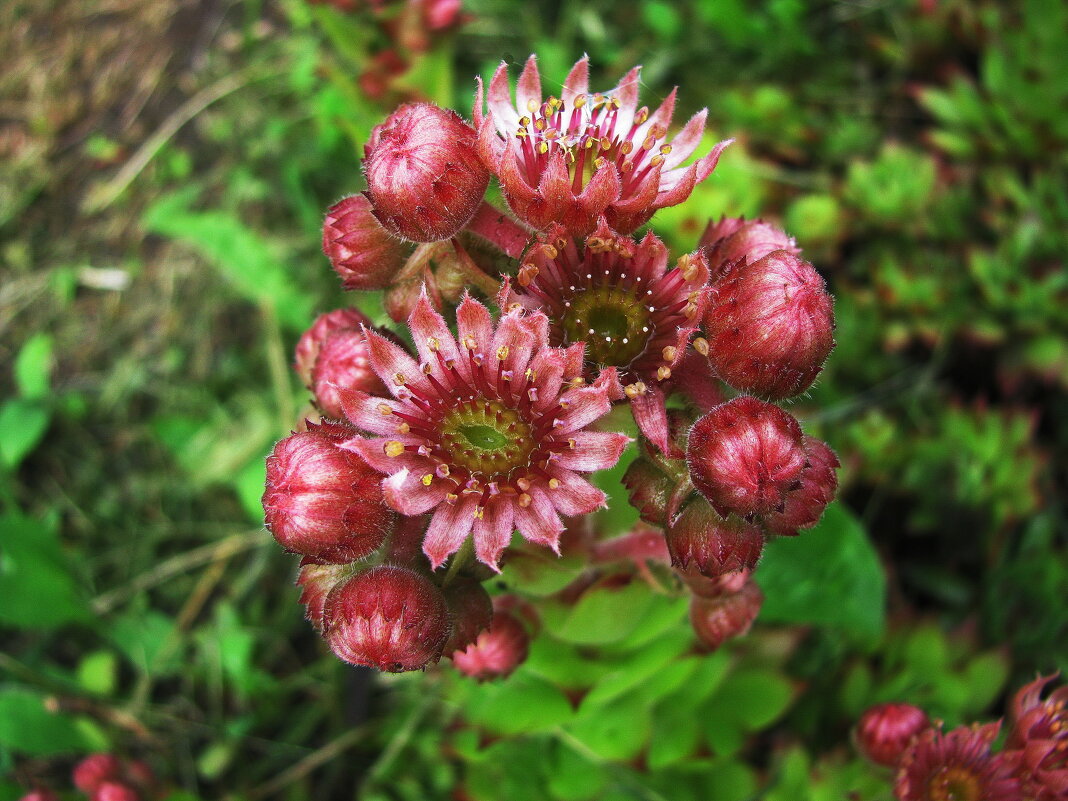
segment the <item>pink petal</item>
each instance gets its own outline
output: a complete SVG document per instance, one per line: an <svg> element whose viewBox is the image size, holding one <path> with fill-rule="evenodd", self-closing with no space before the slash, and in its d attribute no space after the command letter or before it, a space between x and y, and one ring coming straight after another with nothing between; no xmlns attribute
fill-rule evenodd
<svg viewBox="0 0 1068 801"><path fill-rule="evenodd" d="M488 503L481 518L475 518L472 531L477 559L499 573L498 563L503 551L509 546L514 528L514 499L498 497Z"/></svg>
<svg viewBox="0 0 1068 801"><path fill-rule="evenodd" d="M547 217L545 210L547 204L535 187L531 186L519 164L519 157L516 147L506 146L503 151L498 166L498 177L510 208L525 222L539 228L543 226L542 220Z"/></svg>
<svg viewBox="0 0 1068 801"><path fill-rule="evenodd" d="M544 344L544 340L540 343L536 343L528 322L518 312L505 315L501 320L493 338L492 354L487 354L487 366L494 374L498 363L496 354L503 347L507 347L508 355L504 361L505 369L513 372L513 381L518 382L526 368L536 344Z"/></svg>
<svg viewBox="0 0 1068 801"><path fill-rule="evenodd" d="M491 315L486 307L465 293L456 313L459 343L462 352L466 354L468 346L467 342L468 338L474 340L474 353L483 353L489 348L492 341L493 329L493 323Z"/></svg>
<svg viewBox="0 0 1068 801"><path fill-rule="evenodd" d="M477 148L479 157L490 170L495 171L499 169L502 156L506 147L506 142L498 132L492 117L487 117L481 123L478 128Z"/></svg>
<svg viewBox="0 0 1068 801"><path fill-rule="evenodd" d="M484 85L481 76L476 76L476 81L477 87L472 106L472 126L476 131L480 129L484 118Z"/></svg>
<svg viewBox="0 0 1068 801"><path fill-rule="evenodd" d="M682 458L683 454L669 441L669 430L664 393L657 387L649 387L646 392L631 399L630 404L635 421L644 436L662 452L672 458Z"/></svg>
<svg viewBox="0 0 1068 801"><path fill-rule="evenodd" d="M671 141L671 152L665 157L664 166L665 170L673 169L683 164L701 143L707 118L707 109L703 109L691 117L691 118L683 128Z"/></svg>
<svg viewBox="0 0 1068 801"><path fill-rule="evenodd" d="M564 82L561 98L568 109L572 108L574 99L578 96L588 94L589 88L588 82L589 74L589 58L585 55L574 64Z"/></svg>
<svg viewBox="0 0 1068 801"><path fill-rule="evenodd" d="M663 208L675 205L684 201L692 192L695 185L709 176L716 166L722 152L734 139L719 142L709 154L688 167L680 175L678 170L674 170L661 174L661 192L656 199L656 208Z"/></svg>
<svg viewBox="0 0 1068 801"><path fill-rule="evenodd" d="M516 91L516 106L521 116L531 114L542 105L542 94L538 69L535 55L530 55L518 80ZM533 103L534 109L530 109Z"/></svg>
<svg viewBox="0 0 1068 801"><path fill-rule="evenodd" d="M592 422L607 414L611 407L611 403L608 398L608 391L605 387L589 386L569 389L561 398L567 405L565 411L560 414L561 427L557 431L562 434L573 432L584 428Z"/></svg>
<svg viewBox="0 0 1068 801"><path fill-rule="evenodd" d="M641 241L636 252L632 269L635 275L640 275L648 288L653 288L652 283L666 272L669 254L667 247L652 231L648 231Z"/></svg>
<svg viewBox="0 0 1068 801"><path fill-rule="evenodd" d="M427 486L422 483L421 477L417 472L406 469L402 469L383 480L382 485L384 498L388 504L402 514L411 516L425 513L444 501L448 488L444 482L436 481Z"/></svg>
<svg viewBox="0 0 1068 801"><path fill-rule="evenodd" d="M534 377L532 385L536 392L536 396L533 403L534 409L540 412L556 404L558 400L564 372L564 361L562 353L558 349L544 348L538 352L529 365Z"/></svg>
<svg viewBox="0 0 1068 801"><path fill-rule="evenodd" d="M578 203L583 213L592 218L598 218L613 203L621 196L622 187L618 171L614 164L609 163L594 172L589 182L582 191L578 198Z"/></svg>
<svg viewBox="0 0 1068 801"><path fill-rule="evenodd" d="M492 77L487 95L488 108L498 131L507 139L514 135L519 126L519 116L512 104L506 62L502 61Z"/></svg>
<svg viewBox="0 0 1068 801"><path fill-rule="evenodd" d="M531 542L549 547L559 554L559 538L564 526L552 503L540 488L535 486L530 489L531 504L525 508L517 504L514 508L515 524L523 537Z"/></svg>
<svg viewBox="0 0 1068 801"><path fill-rule="evenodd" d="M583 375L582 374L585 351L585 343L579 342L565 348L565 378L569 379Z"/></svg>
<svg viewBox="0 0 1068 801"><path fill-rule="evenodd" d="M557 480L561 483L554 489L548 489L547 494L549 499L560 514L569 517L588 514L593 511L606 505L606 494L594 486L585 479L567 470L562 470L557 472Z"/></svg>
<svg viewBox="0 0 1068 801"><path fill-rule="evenodd" d="M616 126L616 134L624 134L629 131L632 125L639 97L641 66L636 66L627 73L610 93L614 97L620 102Z"/></svg>
<svg viewBox="0 0 1068 801"><path fill-rule="evenodd" d="M575 196L571 187L571 181L566 164L564 151L557 147L550 155L548 164L541 176L537 190L538 195L544 200L549 216L543 220L538 227L543 228L549 223L559 219L575 205Z"/></svg>
<svg viewBox="0 0 1068 801"><path fill-rule="evenodd" d="M435 310L424 289L409 318L408 324L421 359L440 371L440 364L435 348L448 360L460 360L456 342L442 315Z"/></svg>
<svg viewBox="0 0 1068 801"><path fill-rule="evenodd" d="M429 467L427 458L414 453L405 452L395 457L386 456L385 446L388 442L397 441L411 440L411 437L394 439L383 437L381 438L353 438L342 443L337 447L358 453L374 470L386 474L392 474L404 469L420 475L427 473Z"/></svg>
<svg viewBox="0 0 1068 801"><path fill-rule="evenodd" d="M337 390L345 416L357 428L370 433L389 436L395 434L399 420L391 414L383 414L383 407L394 411L406 411L407 407L400 402L375 396L370 396L366 393L338 385Z"/></svg>
<svg viewBox="0 0 1068 801"><path fill-rule="evenodd" d="M437 569L454 553L462 546L472 528L477 500L476 496L465 496L454 503L441 503L431 520L423 541L423 551L429 559L433 569Z"/></svg>
<svg viewBox="0 0 1068 801"><path fill-rule="evenodd" d="M612 211L614 215L621 216L638 217L643 212L649 209L655 201L660 188L660 176L663 164L652 167L649 173L640 180L636 189L632 187L614 205ZM631 226L627 225L620 227L628 228Z"/></svg>
<svg viewBox="0 0 1068 801"><path fill-rule="evenodd" d="M561 453L552 463L569 470L587 472L608 469L616 465L627 445L632 440L624 434L612 432L576 431L569 437L575 441L575 448Z"/></svg>
<svg viewBox="0 0 1068 801"><path fill-rule="evenodd" d="M666 132L669 128L675 107L677 92L677 87L675 87L651 116L638 129L632 141L639 143L643 142L649 131L655 125L659 126Z"/></svg>
<svg viewBox="0 0 1068 801"><path fill-rule="evenodd" d="M370 329L365 329L365 335L368 346L368 358L372 368L394 395L401 396L401 385L394 380L397 375L402 375L409 384L419 384L423 377L418 365L404 349Z"/></svg>

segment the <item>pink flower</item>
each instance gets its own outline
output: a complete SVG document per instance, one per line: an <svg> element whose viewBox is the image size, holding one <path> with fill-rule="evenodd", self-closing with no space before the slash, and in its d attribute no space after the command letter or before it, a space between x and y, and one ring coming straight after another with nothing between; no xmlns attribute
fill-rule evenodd
<svg viewBox="0 0 1068 801"><path fill-rule="evenodd" d="M989 745L996 738L1000 724L992 723L983 726L959 727L945 734L938 728L930 728L919 734L902 756L895 780L894 792L898 801L1021 801L1023 796L1019 781L1013 775L1013 761L1003 754L993 755Z"/></svg>
<svg viewBox="0 0 1068 801"><path fill-rule="evenodd" d="M633 69L608 93L591 93L588 88L589 66L585 57L575 64L565 81L560 98L543 99L535 56L530 56L519 79L513 106L506 66L503 62L492 77L487 94L488 115L482 116L481 87L474 116L479 135L479 152L500 180L508 204L519 218L540 230L557 221L577 237L591 232L602 214L616 231L628 233L648 221L656 210L683 202L698 184L710 175L729 140L717 144L710 153L687 167L682 166L701 142L708 110L699 111L669 143L667 133L675 107L675 89L652 115L646 107L638 108L640 66Z"/></svg>
<svg viewBox="0 0 1068 801"><path fill-rule="evenodd" d="M1014 699L1012 707L1013 726L1006 744L1006 751L1019 757L1022 773L1038 801L1055 801L1068 799L1068 686L1059 686L1043 700L1042 695L1045 688L1056 676L1040 677L1020 689Z"/></svg>
<svg viewBox="0 0 1068 801"><path fill-rule="evenodd" d="M370 439L355 438L344 446L358 452L376 469L389 475L382 483L386 501L405 516L434 512L422 548L436 569L472 535L478 560L495 569L516 527L526 539L556 549L564 526L559 516L584 515L605 504L605 495L578 474L613 467L629 439L625 435L587 430L590 424L608 412L618 384L614 369L607 369L589 386L582 379L583 348L580 344L565 349L549 347L547 317L512 309L495 324L486 307L465 295L457 311L458 336L454 336L424 294L408 320L421 363L375 332L368 332L370 365L394 395L388 399L353 391L341 395L347 417L359 428L373 435Z"/></svg>

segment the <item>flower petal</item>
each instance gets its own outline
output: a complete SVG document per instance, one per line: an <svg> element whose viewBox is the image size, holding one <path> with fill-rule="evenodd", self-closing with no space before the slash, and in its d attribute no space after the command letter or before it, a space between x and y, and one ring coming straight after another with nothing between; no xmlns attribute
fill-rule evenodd
<svg viewBox="0 0 1068 801"><path fill-rule="evenodd" d="M616 465L628 443L632 440L623 433L588 431L576 431L569 437L575 441L575 448L560 453L553 463L569 470L587 472L608 469Z"/></svg>
<svg viewBox="0 0 1068 801"><path fill-rule="evenodd" d="M532 54L528 59L518 81L516 89L516 107L521 116L532 113L542 105L542 94L536 56Z"/></svg>
<svg viewBox="0 0 1068 801"><path fill-rule="evenodd" d="M610 94L620 102L616 125L616 130L620 132L626 132L631 129L637 107L640 85L640 79L641 65L632 68L620 81Z"/></svg>
<svg viewBox="0 0 1068 801"><path fill-rule="evenodd" d="M503 552L509 545L514 527L514 498L497 497L489 502L484 509L482 517L474 520L472 531L477 559L499 573L498 563Z"/></svg>
<svg viewBox="0 0 1068 801"><path fill-rule="evenodd" d="M487 102L491 117L498 131L507 139L514 135L519 126L519 115L512 103L508 77L508 67L506 62L502 61L492 77L487 95Z"/></svg>
<svg viewBox="0 0 1068 801"><path fill-rule="evenodd" d="M392 411L407 411L407 407L398 401L369 395L361 391L339 386L337 390L343 411L347 419L356 427L369 433L389 436L395 434L399 419L392 415ZM390 413L383 413L388 408Z"/></svg>
<svg viewBox="0 0 1068 801"><path fill-rule="evenodd" d="M438 351L447 360L459 360L459 354L456 342L442 315L435 310L424 289L419 298L409 318L409 327L420 356L423 362L428 363L438 372L442 371L438 358Z"/></svg>
<svg viewBox="0 0 1068 801"><path fill-rule="evenodd" d="M571 389L564 393L560 400L567 404L559 419L561 424L557 430L561 435L582 429L594 421L607 414L611 407L607 388L594 385Z"/></svg>
<svg viewBox="0 0 1068 801"><path fill-rule="evenodd" d="M559 470L556 477L560 484L555 488L547 491L548 498L559 513L568 517L587 514L606 505L606 496L604 492L590 484L587 480L568 470Z"/></svg>
<svg viewBox="0 0 1068 801"><path fill-rule="evenodd" d="M679 204L687 199L692 192L697 183L708 177L715 168L722 152L734 139L719 142L709 154L692 164L683 171L675 170L661 173L661 191L656 200L656 208L663 208Z"/></svg>
<svg viewBox="0 0 1068 801"><path fill-rule="evenodd" d="M475 496L465 496L453 503L441 503L432 518L423 541L423 551L430 561L433 569L437 569L454 553L462 546L472 528L477 500Z"/></svg>
<svg viewBox="0 0 1068 801"><path fill-rule="evenodd" d="M526 508L517 504L514 508L515 524L523 537L531 542L549 547L559 555L559 539L564 526L552 503L546 496L540 487L535 486L530 489L531 502Z"/></svg>
<svg viewBox="0 0 1068 801"><path fill-rule="evenodd" d="M400 397L401 385L394 379L399 375L403 376L407 384L418 384L422 379L422 374L417 363L404 349L370 329L365 329L365 336L368 347L368 360L373 370L394 395Z"/></svg>
<svg viewBox="0 0 1068 801"><path fill-rule="evenodd" d="M439 504L444 500L448 490L447 486L441 482L434 482L429 485L424 485L418 473L407 469L402 469L383 480L382 485L384 498L388 504L402 514L411 516L425 513Z"/></svg>
<svg viewBox="0 0 1068 801"><path fill-rule="evenodd" d="M424 474L429 466L427 458L414 453L405 452L395 457L388 456L385 451L386 443L394 441L404 441L403 437L396 439L384 438L363 438L355 437L339 444L339 448L357 453L376 471L387 474L392 474L402 469L406 469L415 474Z"/></svg>
<svg viewBox="0 0 1068 801"><path fill-rule="evenodd" d="M475 353L483 353L489 348L492 341L493 329L493 321L488 309L465 292L456 313L459 343L461 351L466 352L468 338L474 341L473 348Z"/></svg>
<svg viewBox="0 0 1068 801"><path fill-rule="evenodd" d="M693 115L683 128L671 141L671 150L665 158L664 166L665 170L671 170L683 164L693 153L701 143L707 119L707 109L703 109Z"/></svg>
<svg viewBox="0 0 1068 801"><path fill-rule="evenodd" d="M649 387L644 393L631 399L630 404L635 421L643 435L663 453L671 458L682 458L686 455L669 441L669 430L664 393L657 387Z"/></svg>
<svg viewBox="0 0 1068 801"><path fill-rule="evenodd" d="M572 108L574 99L578 96L587 94L589 90L589 56L584 54L582 58L574 64L564 82L561 98L567 108Z"/></svg>

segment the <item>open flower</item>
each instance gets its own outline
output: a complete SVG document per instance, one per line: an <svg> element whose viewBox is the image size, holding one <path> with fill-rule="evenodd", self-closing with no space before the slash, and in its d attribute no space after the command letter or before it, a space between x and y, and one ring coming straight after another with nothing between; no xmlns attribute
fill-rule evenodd
<svg viewBox="0 0 1068 801"><path fill-rule="evenodd" d="M997 735L1000 724L992 723L981 726L959 727L944 734L940 728L930 728L920 733L905 752L901 759L895 781L895 797L901 801L1020 801L1023 797L1019 782L1013 775L1013 762L1002 754L991 754L990 746Z"/></svg>
<svg viewBox="0 0 1068 801"><path fill-rule="evenodd" d="M1012 707L1013 726L1006 744L1006 751L1018 756L1021 762L1021 774L1026 776L1029 787L1039 801L1068 798L1068 686L1063 685L1053 690L1045 699L1041 698L1045 689L1057 676L1039 677L1021 688L1015 696Z"/></svg>
<svg viewBox="0 0 1068 801"><path fill-rule="evenodd" d="M382 482L386 501L405 516L434 512L422 545L433 566L438 567L472 535L478 559L495 570L515 528L528 540L555 548L564 527L559 516L587 514L605 503L605 495L577 474L608 468L616 464L628 439L623 434L589 431L586 427L608 412L618 383L613 369L605 369L590 386L582 380L583 347L579 345L564 349L548 347L546 316L513 308L495 325L486 307L466 295L457 311L457 337L423 294L408 321L422 363L374 332L367 333L371 366L392 391L391 400L352 390L342 395L346 416L372 438L356 438L345 444L389 477Z"/></svg>
<svg viewBox="0 0 1068 801"><path fill-rule="evenodd" d="M503 62L492 77L487 94L488 116L482 117L480 90L474 115L479 132L480 155L498 176L510 207L520 219L541 230L556 221L576 235L590 234L602 213L616 231L630 232L649 220L655 210L684 202L698 183L710 175L729 140L717 144L710 153L684 168L683 164L701 143L708 110L699 111L669 143L667 134L675 106L676 90L672 91L654 113L638 105L640 67L635 67L609 92L590 93L588 58L577 61L564 83L560 97L543 98L535 56L529 58L519 80L513 105L506 66Z"/></svg>

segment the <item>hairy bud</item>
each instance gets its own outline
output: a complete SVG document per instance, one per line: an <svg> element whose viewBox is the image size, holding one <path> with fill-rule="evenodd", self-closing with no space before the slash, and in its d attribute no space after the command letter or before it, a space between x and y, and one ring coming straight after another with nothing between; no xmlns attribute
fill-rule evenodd
<svg viewBox="0 0 1068 801"><path fill-rule="evenodd" d="M738 592L714 598L695 596L691 599L690 612L690 621L700 641L711 649L719 648L726 640L746 634L759 613L763 600L763 594L757 585L750 580Z"/></svg>
<svg viewBox="0 0 1068 801"><path fill-rule="evenodd" d="M372 369L369 362L368 347L364 332L352 329L344 329L330 333L323 342L311 374L311 389L318 407L325 415L339 420L344 416L339 391L343 389L353 389L373 394L385 395L388 390Z"/></svg>
<svg viewBox="0 0 1068 801"><path fill-rule="evenodd" d="M488 594L478 581L467 578L460 578L447 585L443 590L452 620L452 629L450 638L444 649L444 653L450 655L468 648L491 623L494 615L492 602Z"/></svg>
<svg viewBox="0 0 1068 801"><path fill-rule="evenodd" d="M717 223L709 222L700 241L700 246L707 253L710 269L714 280L725 272L728 267L743 258L751 264L776 250L784 250L794 255L799 255L800 251L794 239L775 226L760 219L748 221L743 218L723 218Z"/></svg>
<svg viewBox="0 0 1068 801"><path fill-rule="evenodd" d="M912 739L931 725L929 718L923 710L913 705L902 703L886 703L870 707L858 720L854 733L854 740L857 748L864 757L874 763L890 767L896 766Z"/></svg>
<svg viewBox="0 0 1068 801"><path fill-rule="evenodd" d="M386 288L403 266L410 248L387 231L373 216L370 201L362 195L353 195L343 199L329 209L323 227L323 249L346 290L377 290Z"/></svg>
<svg viewBox="0 0 1068 801"><path fill-rule="evenodd" d="M718 375L732 387L772 399L788 398L806 391L815 380L834 344L832 300L821 277L811 265L785 250L778 250L754 262L744 261L731 266L712 286L711 298L704 320L704 332L709 344L709 358Z"/></svg>
<svg viewBox="0 0 1068 801"><path fill-rule="evenodd" d="M116 756L106 753L97 753L89 756L80 761L73 769L72 780L75 786L84 793L92 794L105 782L118 779L122 771L122 764Z"/></svg>
<svg viewBox="0 0 1068 801"><path fill-rule="evenodd" d="M299 600L306 608L306 618L320 633L323 629L326 599L337 584L350 578L353 574L352 565L320 564L303 559L296 583L301 589Z"/></svg>
<svg viewBox="0 0 1068 801"><path fill-rule="evenodd" d="M357 453L337 447L341 442L352 437L352 431L339 424L323 424L292 435L279 442L268 459L266 489L263 498L267 528L286 550L304 555L317 562L344 563L365 557L378 548L395 524L396 514L383 504L379 475Z"/></svg>
<svg viewBox="0 0 1068 801"><path fill-rule="evenodd" d="M371 320L355 308L344 308L321 314L307 331L302 334L296 347L294 368L306 387L312 388L312 373L322 345L330 335L338 331L347 330L360 331L363 326L372 326Z"/></svg>
<svg viewBox="0 0 1068 801"><path fill-rule="evenodd" d="M337 585L327 598L324 614L324 637L336 655L346 662L392 672L418 670L439 659L450 632L447 606L443 595L430 579L410 569L387 565L373 568Z"/></svg>
<svg viewBox="0 0 1068 801"><path fill-rule="evenodd" d="M813 437L803 436L802 446L808 460L799 477L800 486L787 493L782 510L774 512L767 516L764 522L771 533L790 536L797 534L799 530L812 527L818 522L827 506L834 499L838 484L836 469L841 465L833 450L825 443Z"/></svg>
<svg viewBox="0 0 1068 801"><path fill-rule="evenodd" d="M691 429L687 449L687 462L693 483L721 516L726 517L732 512L742 517L766 515L782 509L788 492L796 488L806 461L800 426L795 418L780 408L752 397L742 396L718 406L697 421Z"/></svg>
<svg viewBox="0 0 1068 801"><path fill-rule="evenodd" d="M388 231L414 242L431 242L450 238L460 231L480 206L489 181L489 173L476 152L476 133L456 113L430 104L413 104L400 107L377 129L373 143L369 146L365 167L372 212Z"/></svg>
<svg viewBox="0 0 1068 801"><path fill-rule="evenodd" d="M494 614L489 628L481 633L474 642L464 650L453 653L452 658L457 669L466 675L481 680L499 679L508 676L527 658L530 638L523 624L509 612L499 609Z"/></svg>
<svg viewBox="0 0 1068 801"><path fill-rule="evenodd" d="M733 516L723 519L703 497L696 496L667 527L666 536L672 565L686 572L692 572L711 578L738 571L754 569L763 551L764 537L759 528Z"/></svg>

